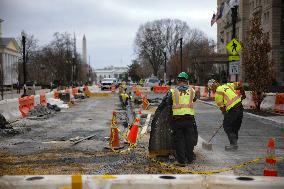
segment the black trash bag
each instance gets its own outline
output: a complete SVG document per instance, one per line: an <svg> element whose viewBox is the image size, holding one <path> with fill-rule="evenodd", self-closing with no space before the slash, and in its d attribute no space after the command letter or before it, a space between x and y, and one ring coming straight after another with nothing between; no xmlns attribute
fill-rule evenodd
<svg viewBox="0 0 284 189"><path fill-rule="evenodd" d="M8 128L6 127L8 124L8 123L5 118L1 113L0 116L0 129L4 129Z"/></svg>
<svg viewBox="0 0 284 189"><path fill-rule="evenodd" d="M149 143L149 155L152 156L168 156L172 154L174 154L173 142L172 131L170 123L170 117L171 119L172 110L168 107L166 107L162 110L157 110L154 115L153 119L151 123L151 129Z"/></svg>
<svg viewBox="0 0 284 189"><path fill-rule="evenodd" d="M52 105L54 106L54 110L58 112L62 110L56 105Z"/></svg>

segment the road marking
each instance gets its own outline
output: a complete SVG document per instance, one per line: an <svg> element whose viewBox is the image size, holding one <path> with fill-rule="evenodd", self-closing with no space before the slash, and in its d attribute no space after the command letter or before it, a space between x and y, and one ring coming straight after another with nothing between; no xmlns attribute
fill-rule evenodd
<svg viewBox="0 0 284 189"><path fill-rule="evenodd" d="M151 114L148 114L146 120L146 121L141 131L141 134L145 134L147 130L150 120L151 116Z"/></svg>

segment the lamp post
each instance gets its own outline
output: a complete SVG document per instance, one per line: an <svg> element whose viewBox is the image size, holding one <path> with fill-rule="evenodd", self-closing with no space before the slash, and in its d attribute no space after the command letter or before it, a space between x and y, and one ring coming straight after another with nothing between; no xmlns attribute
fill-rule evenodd
<svg viewBox="0 0 284 189"><path fill-rule="evenodd" d="M24 92L23 96L26 96L26 51L25 47L26 43L26 35L23 31L21 34L22 35L22 39L23 53L23 80L24 88Z"/></svg>
<svg viewBox="0 0 284 189"><path fill-rule="evenodd" d="M163 51L164 57L164 83L166 86L166 64L167 60L166 53L167 52Z"/></svg>
<svg viewBox="0 0 284 189"><path fill-rule="evenodd" d="M180 57L181 69L181 73L183 71L182 60L182 48L183 38L178 39L180 40Z"/></svg>
<svg viewBox="0 0 284 189"><path fill-rule="evenodd" d="M74 72L74 68L75 60L75 56L72 52L72 58L71 71L71 81L73 86L74 84L74 79L75 81Z"/></svg>

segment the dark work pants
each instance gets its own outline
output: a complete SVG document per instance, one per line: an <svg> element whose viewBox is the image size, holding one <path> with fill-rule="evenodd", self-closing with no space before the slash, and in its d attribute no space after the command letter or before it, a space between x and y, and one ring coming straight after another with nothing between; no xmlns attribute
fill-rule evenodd
<svg viewBox="0 0 284 189"><path fill-rule="evenodd" d="M239 104L232 108L227 112L225 113L223 123L224 130L226 133L230 142L230 145L237 145L238 137L238 133L240 129L242 123L243 115L243 108L241 104Z"/></svg>
<svg viewBox="0 0 284 189"><path fill-rule="evenodd" d="M197 130L193 127L195 127L195 123L194 119L189 119L191 120L180 120L176 121L174 120L171 122L173 131L173 134L174 144L176 152L176 157L178 162L184 164L193 160L193 150L196 142L196 138Z"/></svg>

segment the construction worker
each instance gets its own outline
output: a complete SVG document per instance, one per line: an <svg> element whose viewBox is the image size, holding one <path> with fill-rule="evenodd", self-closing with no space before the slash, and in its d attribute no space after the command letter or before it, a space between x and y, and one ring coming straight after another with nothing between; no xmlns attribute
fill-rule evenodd
<svg viewBox="0 0 284 189"><path fill-rule="evenodd" d="M212 79L208 81L208 88L214 92L215 94L215 102L222 112L224 116L223 125L224 130L226 133L228 137L230 144L230 145L225 146L225 150L228 151L234 151L238 149L238 133L240 129L242 121L243 115L243 107L241 101L246 97L242 86L237 83L229 83L222 85L213 79ZM241 95L238 95L236 90L240 90Z"/></svg>
<svg viewBox="0 0 284 189"><path fill-rule="evenodd" d="M164 109L164 107L169 106L172 111L172 115L170 120L173 133L174 147L175 147L177 163L175 164L178 166L182 166L182 167L186 166L186 163L190 164L196 158L193 151L194 147L197 143L197 139L198 135L194 116L195 112L194 108L192 103L196 101L195 93L194 89L188 85L188 77L189 79L188 73L182 72L177 76L178 85L175 89L171 89L164 98L161 103L158 107L157 111Z"/></svg>
<svg viewBox="0 0 284 189"><path fill-rule="evenodd" d="M125 88L121 94L120 93L120 98L122 102L122 107L124 108L128 105L128 101L130 98L130 96L126 93L126 89Z"/></svg>

